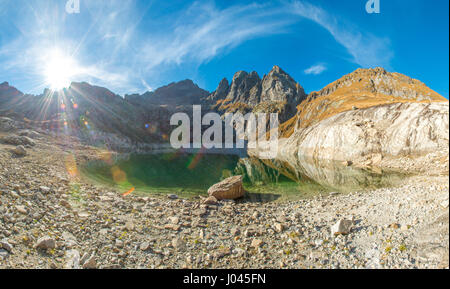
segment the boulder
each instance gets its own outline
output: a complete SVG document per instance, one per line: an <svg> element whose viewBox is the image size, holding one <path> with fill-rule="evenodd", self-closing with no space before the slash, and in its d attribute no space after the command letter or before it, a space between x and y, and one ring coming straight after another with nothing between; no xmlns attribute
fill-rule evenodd
<svg viewBox="0 0 450 289"><path fill-rule="evenodd" d="M331 227L331 234L332 236L341 235L345 235L349 234L353 225L353 220L341 219L336 224Z"/></svg>
<svg viewBox="0 0 450 289"><path fill-rule="evenodd" d="M52 238L48 236L44 236L46 237L40 237L42 238L38 239L35 245L35 248L44 249L52 249L56 248L56 241Z"/></svg>
<svg viewBox="0 0 450 289"><path fill-rule="evenodd" d="M15 121L9 118L5 117L0 117L0 131L5 131L7 132L15 129L16 128Z"/></svg>
<svg viewBox="0 0 450 289"><path fill-rule="evenodd" d="M24 130L22 130L18 132L19 137L20 136L23 136L28 137L32 139L35 139L40 137L40 134L37 132L32 130L26 129Z"/></svg>
<svg viewBox="0 0 450 289"><path fill-rule="evenodd" d="M66 252L66 258L64 268L67 269L79 269L80 267L80 255L79 251L73 249Z"/></svg>
<svg viewBox="0 0 450 289"><path fill-rule="evenodd" d="M226 179L212 186L208 190L208 195L214 197L218 200L229 199L237 199L243 197L245 192L242 183L243 177L239 175L240 176L234 176Z"/></svg>
<svg viewBox="0 0 450 289"><path fill-rule="evenodd" d="M12 154L13 153L17 156L25 156L27 155L27 151L25 149L22 145L20 145L11 150Z"/></svg>
<svg viewBox="0 0 450 289"><path fill-rule="evenodd" d="M0 143L2 143L12 145L24 145L35 146L36 143L30 138L26 136L9 135L0 138Z"/></svg>

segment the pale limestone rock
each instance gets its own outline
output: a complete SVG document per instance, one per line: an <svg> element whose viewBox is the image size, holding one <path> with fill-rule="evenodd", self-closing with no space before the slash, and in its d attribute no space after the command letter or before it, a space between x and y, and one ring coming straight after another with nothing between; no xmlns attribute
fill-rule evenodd
<svg viewBox="0 0 450 289"><path fill-rule="evenodd" d="M341 235L345 235L349 234L353 225L353 220L341 219L336 224L331 227L331 234L332 236Z"/></svg>
<svg viewBox="0 0 450 289"><path fill-rule="evenodd" d="M56 241L52 238L48 236L45 236L38 239L34 247L36 248L43 249L52 249L56 248Z"/></svg>
<svg viewBox="0 0 450 289"><path fill-rule="evenodd" d="M80 255L79 251L75 250L70 250L66 252L66 263L64 267L66 269L79 269L80 267Z"/></svg>
<svg viewBox="0 0 450 289"><path fill-rule="evenodd" d="M419 155L447 148L449 139L449 104L444 102L434 103L398 103L372 107L355 111L346 111L326 119L306 128L297 129L290 138L280 140L278 147L278 158L287 159L295 155L300 159L307 157L319 160L334 160L343 162L350 160L354 163L362 164L369 159L371 165L379 165L384 159L404 155Z"/></svg>

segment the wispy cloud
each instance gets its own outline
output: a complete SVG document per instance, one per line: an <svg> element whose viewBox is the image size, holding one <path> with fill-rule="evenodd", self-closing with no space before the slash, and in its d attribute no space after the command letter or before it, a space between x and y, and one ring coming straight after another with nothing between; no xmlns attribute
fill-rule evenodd
<svg viewBox="0 0 450 289"><path fill-rule="evenodd" d="M187 61L194 61L201 63L209 60L225 50L233 48L246 41L253 38L282 32L285 27L292 22L280 17L269 17L280 13L280 9L267 10L265 5L253 4L238 6L232 6L228 8L220 10L213 3L203 4L196 2L183 13L179 17L169 29L172 33L156 38L152 38L148 41L143 43L142 52L145 52L145 62L149 69L153 68L163 63L171 63L180 64Z"/></svg>
<svg viewBox="0 0 450 289"><path fill-rule="evenodd" d="M318 75L325 71L328 68L323 64L317 64L310 67L305 70L304 71L305 74L310 75L310 74L314 75Z"/></svg>
<svg viewBox="0 0 450 289"><path fill-rule="evenodd" d="M133 0L113 0L107 1L83 0L82 10L79 15L67 15L64 10L65 1L44 0L37 2L25 0L0 0L9 12L17 35L0 48L0 65L4 73L0 72L0 77L9 74L26 74L38 88L44 84L39 79L45 59L41 58L44 50L58 46L76 59L80 68L77 80L84 80L106 86L118 93L143 91L155 86L155 82L168 82L159 78L163 72L182 65L195 67L229 51L249 40L270 35L289 32L289 27L303 18L311 20L323 27L348 51L351 61L365 67L376 65L389 67L392 54L389 48L389 40L372 35L334 17L321 8L300 0L291 2L280 1L269 4L237 4L220 9L213 1L195 2L180 9L157 17L148 17L147 12L151 10L152 1L146 7ZM305 70L305 74L319 74L327 68L323 65L317 65Z"/></svg>
<svg viewBox="0 0 450 289"><path fill-rule="evenodd" d="M390 48L390 39L378 37L368 32L359 29L352 24L343 20L340 20L319 7L303 1L296 1L291 4L289 8L290 11L304 18L306 18L315 22L327 30L339 44L346 48L349 53L352 57L352 61L363 67L384 66L389 67L393 54Z"/></svg>

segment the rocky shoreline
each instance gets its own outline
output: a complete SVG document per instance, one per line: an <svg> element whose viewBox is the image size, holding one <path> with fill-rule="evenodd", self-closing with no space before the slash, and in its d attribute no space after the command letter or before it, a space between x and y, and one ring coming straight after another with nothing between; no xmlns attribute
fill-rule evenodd
<svg viewBox="0 0 450 289"><path fill-rule="evenodd" d="M246 201L221 201L204 204L202 199L182 199L175 196L146 196L131 194L124 197L119 191L86 183L77 173L77 164L101 156L104 151L77 143L72 139L66 141L43 135L31 135L34 144L23 145L27 155L19 157L10 151L16 146L0 143L0 268L448 268L449 240L449 208L448 159L438 175L409 177L397 187L380 189L369 192L356 192L346 195L334 194L296 201L259 203ZM423 168L436 168L435 163L424 160Z"/></svg>

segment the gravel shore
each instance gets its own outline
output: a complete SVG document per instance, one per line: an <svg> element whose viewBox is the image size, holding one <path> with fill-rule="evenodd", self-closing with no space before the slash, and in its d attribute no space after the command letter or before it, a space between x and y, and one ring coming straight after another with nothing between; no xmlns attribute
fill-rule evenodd
<svg viewBox="0 0 450 289"><path fill-rule="evenodd" d="M212 205L203 205L201 198L192 199L170 198L166 196L145 196L133 194L124 197L119 191L90 184L79 177L75 163L98 157L101 151L69 141L56 140L46 136L35 137L35 145L25 147L27 154L17 158L10 150L16 146L0 144L0 268L449 268L449 193L448 172L438 175L408 177L399 187L378 189L370 192L356 192L344 195L337 194L287 202L274 202L222 201ZM339 222L347 225L345 234L332 234L333 227Z"/></svg>

